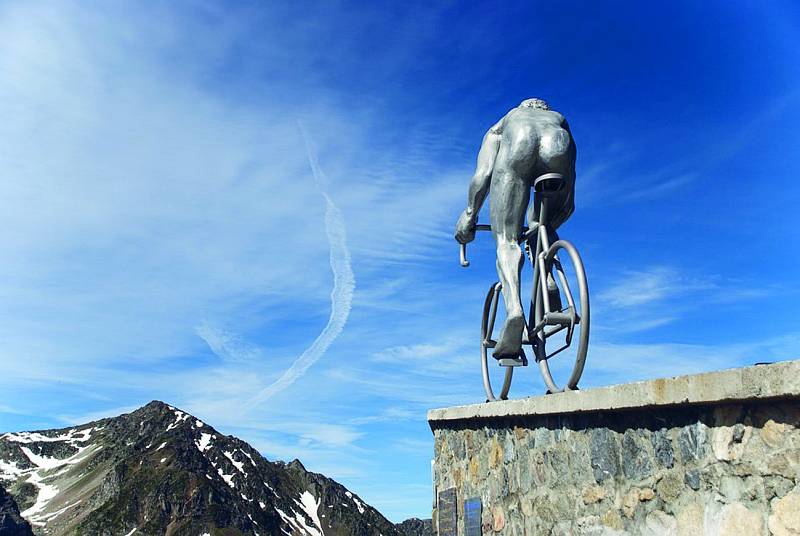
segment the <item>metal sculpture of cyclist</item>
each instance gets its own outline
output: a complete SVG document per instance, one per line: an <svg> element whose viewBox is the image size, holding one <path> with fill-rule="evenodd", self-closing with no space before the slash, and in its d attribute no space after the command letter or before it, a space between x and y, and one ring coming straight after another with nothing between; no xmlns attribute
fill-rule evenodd
<svg viewBox="0 0 800 536"><path fill-rule="evenodd" d="M457 222L455 237L462 246L462 264L466 266L465 245L474 239L476 231L489 226L477 226L478 213L491 188L490 214L491 228L496 244L496 265L506 309L506 320L496 341L490 341L494 349L493 357L506 366L523 365L524 355L522 344L531 344L529 337L532 326L527 325L520 297L520 276L524 258L520 243L524 244L533 264L538 269L530 249L538 246L537 256L550 249L548 236L555 236L555 230L568 219L574 210L574 194L576 147L564 115L550 109L545 101L534 98L525 100L491 127L485 135L479 152L476 170L469 186L468 203ZM550 261L558 264L557 270L550 265L544 275L546 288L551 291L550 302L558 299L557 287L552 275L555 270L567 286L558 258L553 251ZM543 234L538 243L532 233L541 222ZM559 312L552 302L540 317L545 318L549 311ZM526 211L530 230L527 235L524 223ZM542 341L549 333L540 329ZM585 281L582 264L578 270ZM542 196L547 196L547 204L542 203ZM529 204L534 189L534 202ZM532 301L537 301L535 288ZM573 324L578 316L573 313ZM549 322L542 320L540 327ZM546 209L546 215L539 213Z"/></svg>

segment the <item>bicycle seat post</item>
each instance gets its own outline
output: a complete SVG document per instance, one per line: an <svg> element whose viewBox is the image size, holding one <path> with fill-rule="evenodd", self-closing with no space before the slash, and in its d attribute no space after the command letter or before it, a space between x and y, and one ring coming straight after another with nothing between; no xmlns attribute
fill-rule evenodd
<svg viewBox="0 0 800 536"><path fill-rule="evenodd" d="M547 221L548 196L542 194L540 204L539 219L539 224L546 227L548 222Z"/></svg>

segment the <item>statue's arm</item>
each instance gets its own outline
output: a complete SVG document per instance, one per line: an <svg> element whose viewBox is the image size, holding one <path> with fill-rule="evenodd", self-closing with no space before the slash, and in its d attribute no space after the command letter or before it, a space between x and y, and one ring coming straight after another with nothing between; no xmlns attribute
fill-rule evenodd
<svg viewBox="0 0 800 536"><path fill-rule="evenodd" d="M467 206L457 222L455 236L457 241L464 243L471 242L474 238L478 214L489 192L492 174L500 142L503 119L491 127L484 137L478 156L476 169L469 186Z"/></svg>

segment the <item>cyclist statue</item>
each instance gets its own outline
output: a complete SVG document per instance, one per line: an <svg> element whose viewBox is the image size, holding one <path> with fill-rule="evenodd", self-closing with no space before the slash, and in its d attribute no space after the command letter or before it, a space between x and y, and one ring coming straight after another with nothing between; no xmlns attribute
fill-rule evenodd
<svg viewBox="0 0 800 536"><path fill-rule="evenodd" d="M464 245L474 239L478 214L491 186L490 219L497 250L497 270L501 283L507 316L493 353L495 359L518 359L522 354L522 339L525 320L520 297L520 274L524 258L518 242L522 232L523 222L529 203L534 180L544 174L557 173L563 176L566 185L551 198L547 217L550 228L555 229L567 220L574 210L574 191L576 148L566 120L561 114L550 109L545 101L534 98L525 100L489 129L483 139L478 156L477 166L469 187L467 207L458 219L455 235L457 241ZM533 202L527 215L529 226L533 227L538 220L539 203Z"/></svg>

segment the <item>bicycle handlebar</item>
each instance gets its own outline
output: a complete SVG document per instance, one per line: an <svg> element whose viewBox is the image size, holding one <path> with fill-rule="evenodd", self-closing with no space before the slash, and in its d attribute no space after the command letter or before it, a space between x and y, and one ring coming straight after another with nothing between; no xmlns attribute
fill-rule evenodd
<svg viewBox="0 0 800 536"><path fill-rule="evenodd" d="M535 232L539 225L534 222L534 225L530 228L523 227L523 231L519 242L523 242L526 240ZM466 257L466 244L460 244L460 263L462 267L469 267L470 263ZM491 226L487 224L478 224L475 228L476 231L491 231Z"/></svg>
<svg viewBox="0 0 800 536"><path fill-rule="evenodd" d="M470 263L466 257L466 244L460 244L460 263L462 267L469 267ZM491 226L487 224L478 224L475 229L477 233L477 231L491 231Z"/></svg>

